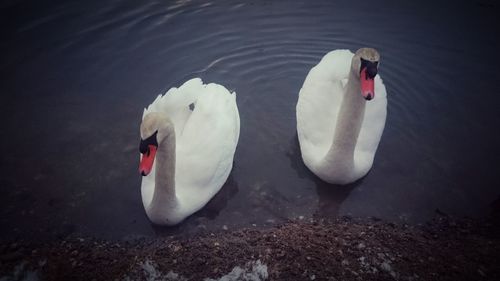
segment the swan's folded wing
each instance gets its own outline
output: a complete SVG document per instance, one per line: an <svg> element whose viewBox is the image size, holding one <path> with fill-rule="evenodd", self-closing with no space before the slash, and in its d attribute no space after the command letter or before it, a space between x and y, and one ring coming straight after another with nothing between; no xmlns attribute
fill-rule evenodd
<svg viewBox="0 0 500 281"><path fill-rule="evenodd" d="M318 161L323 158L330 148L337 120L337 116L344 93L344 85L349 73L353 53L348 50L336 50L325 55L319 63L310 70L300 91L297 106L297 123L298 135L304 160L312 162Z"/></svg>
<svg viewBox="0 0 500 281"><path fill-rule="evenodd" d="M215 84L208 84L200 95L195 108L186 123L182 134L177 137L176 183L179 195L183 196L184 191L187 196L199 195L203 197L203 192L215 193L225 181L231 169L235 150L239 135L239 118L234 93L230 94L223 86ZM196 193L191 189L197 189Z"/></svg>

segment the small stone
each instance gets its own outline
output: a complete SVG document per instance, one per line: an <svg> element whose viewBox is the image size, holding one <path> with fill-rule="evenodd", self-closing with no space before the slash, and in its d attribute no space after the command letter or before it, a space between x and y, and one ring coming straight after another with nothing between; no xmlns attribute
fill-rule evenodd
<svg viewBox="0 0 500 281"><path fill-rule="evenodd" d="M359 243L357 247L359 249L364 249L366 247L364 243Z"/></svg>
<svg viewBox="0 0 500 281"><path fill-rule="evenodd" d="M299 218L298 216L299 220L303 220L304 218L304 216L299 216Z"/></svg>
<svg viewBox="0 0 500 281"><path fill-rule="evenodd" d="M363 256L358 259L362 264L365 264L365 259L367 259Z"/></svg>
<svg viewBox="0 0 500 281"><path fill-rule="evenodd" d="M214 245L215 246L217 247L220 246L219 242L215 242Z"/></svg>
<svg viewBox="0 0 500 281"><path fill-rule="evenodd" d="M228 227L225 225L224 226L223 224L222 229L226 231L228 230Z"/></svg>
<svg viewBox="0 0 500 281"><path fill-rule="evenodd" d="M315 280L316 278L316 276L314 274L310 276L310 280Z"/></svg>
<svg viewBox="0 0 500 281"><path fill-rule="evenodd" d="M380 266L382 270L389 272L393 269L391 267L390 264L385 261L380 265Z"/></svg>
<svg viewBox="0 0 500 281"><path fill-rule="evenodd" d="M341 261L341 265L344 266L348 266L349 265L349 261L346 259L344 259Z"/></svg>
<svg viewBox="0 0 500 281"><path fill-rule="evenodd" d="M478 272L482 277L486 277L486 273L480 269L478 269Z"/></svg>

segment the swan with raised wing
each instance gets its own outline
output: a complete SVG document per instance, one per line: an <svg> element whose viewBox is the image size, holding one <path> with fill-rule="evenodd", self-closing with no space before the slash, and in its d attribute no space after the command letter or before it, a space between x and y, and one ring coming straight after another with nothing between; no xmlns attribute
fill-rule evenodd
<svg viewBox="0 0 500 281"><path fill-rule="evenodd" d="M140 127L140 134L141 138L140 147L141 159L138 171L143 175L141 187L142 200L147 216L153 223L163 225L175 225L203 207L221 188L226 181L232 169L234 153L239 139L240 125L239 113L236 102L236 93L231 93L223 86L216 84L203 84L202 80L197 77L186 82L180 88L171 88L167 93L158 96L156 100L145 109Z"/></svg>
<svg viewBox="0 0 500 281"><path fill-rule="evenodd" d="M372 166L375 154L385 125L387 109L387 103L386 90L381 78L377 75L380 58L379 53L373 48L361 48L354 54L348 50L334 50L325 55L319 63L310 70L300 91L296 111L298 137L303 161L308 168L324 181L336 184L347 184L353 182L367 174Z"/></svg>

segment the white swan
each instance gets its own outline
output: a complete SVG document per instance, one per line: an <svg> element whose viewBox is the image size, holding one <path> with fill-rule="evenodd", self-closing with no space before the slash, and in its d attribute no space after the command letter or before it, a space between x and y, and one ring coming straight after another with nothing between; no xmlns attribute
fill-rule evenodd
<svg viewBox="0 0 500 281"><path fill-rule="evenodd" d="M354 54L348 50L335 50L325 55L319 63L311 69L300 91L296 108L298 137L303 161L308 168L324 181L336 184L345 184L353 182L365 175L370 169L385 125L387 101L385 87L380 77L376 75L380 56L376 50L369 48L361 48Z"/></svg>
<svg viewBox="0 0 500 281"><path fill-rule="evenodd" d="M185 82L180 88L171 88L165 95L159 95L155 101L145 110L140 128L141 140L140 148L141 156L139 171L143 176L141 190L143 204L148 217L153 223L163 225L175 225L204 206L220 189L228 177L232 168L234 154L239 137L240 127L240 122L235 93L231 93L223 86L216 84L205 85L198 77Z"/></svg>

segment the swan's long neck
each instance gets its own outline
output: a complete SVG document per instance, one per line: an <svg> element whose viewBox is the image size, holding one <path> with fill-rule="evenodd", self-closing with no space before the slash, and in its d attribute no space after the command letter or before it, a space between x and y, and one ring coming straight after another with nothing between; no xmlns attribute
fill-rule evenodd
<svg viewBox="0 0 500 281"><path fill-rule="evenodd" d="M338 114L334 136L332 144L324 160L330 163L332 170L336 173L340 173L346 175L351 173L354 169L354 153L364 116L366 101L362 96L360 90L360 82L351 69L348 81L345 87L345 92Z"/></svg>
<svg viewBox="0 0 500 281"><path fill-rule="evenodd" d="M170 123L164 130L166 130L166 136L159 144L156 155L155 184L152 200L147 209L147 213L152 222L165 224L165 215L171 213L178 205L175 188L175 173L176 153L175 130L173 124Z"/></svg>

